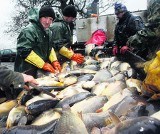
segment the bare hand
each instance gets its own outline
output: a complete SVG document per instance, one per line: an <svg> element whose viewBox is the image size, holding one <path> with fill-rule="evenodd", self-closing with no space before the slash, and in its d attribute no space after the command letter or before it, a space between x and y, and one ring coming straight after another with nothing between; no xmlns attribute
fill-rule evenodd
<svg viewBox="0 0 160 134"><path fill-rule="evenodd" d="M24 74L22 73L23 78L25 83L28 82L30 82L34 84L38 85L38 83L34 78L33 76Z"/></svg>

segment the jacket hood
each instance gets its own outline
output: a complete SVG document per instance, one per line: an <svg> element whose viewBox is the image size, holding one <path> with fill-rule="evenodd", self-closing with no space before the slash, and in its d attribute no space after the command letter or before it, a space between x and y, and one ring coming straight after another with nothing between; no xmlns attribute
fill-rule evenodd
<svg viewBox="0 0 160 134"><path fill-rule="evenodd" d="M33 8L29 10L28 14L28 18L30 22L39 22L39 10L41 9L37 8Z"/></svg>

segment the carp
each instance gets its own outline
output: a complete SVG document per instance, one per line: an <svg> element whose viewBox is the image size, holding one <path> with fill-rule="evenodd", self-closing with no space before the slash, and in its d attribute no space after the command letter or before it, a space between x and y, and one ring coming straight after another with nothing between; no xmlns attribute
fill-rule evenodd
<svg viewBox="0 0 160 134"><path fill-rule="evenodd" d="M79 68L81 69L73 70L65 72L58 73L57 76L59 81L64 78L68 76L74 75L78 76L76 75L89 74L94 74L98 71L94 71L94 70Z"/></svg>
<svg viewBox="0 0 160 134"><path fill-rule="evenodd" d="M115 94L120 91L122 91L125 87L126 89L126 85L125 82L120 81L116 81L111 83L102 91L101 95L103 95L107 96L108 100L109 99Z"/></svg>
<svg viewBox="0 0 160 134"><path fill-rule="evenodd" d="M71 106L78 102L82 101L83 99L87 99L86 98L91 96L95 96L95 94L88 92L83 92L76 94L72 96L68 97L65 98L60 101L59 102L55 107L56 108L62 108L63 105L67 105Z"/></svg>
<svg viewBox="0 0 160 134"><path fill-rule="evenodd" d="M17 101L15 100L9 100L11 101L7 101L5 102L0 104L0 117L7 115L8 115L12 108L16 106L17 105Z"/></svg>
<svg viewBox="0 0 160 134"><path fill-rule="evenodd" d="M77 83L69 86L64 89L58 93L57 98L61 98L60 99L72 96L73 95L77 94L81 92L88 92L88 91L83 89L82 86L82 85L84 82L83 81L78 83Z"/></svg>
<svg viewBox="0 0 160 134"><path fill-rule="evenodd" d="M91 92L96 94L97 95L101 95L101 94L103 91L109 84L108 82L103 82L98 84L97 84L92 88Z"/></svg>
<svg viewBox="0 0 160 134"><path fill-rule="evenodd" d="M90 131L91 133L92 128L97 127L99 128L104 127L109 124L108 120L110 120L110 117L108 111L100 113L88 113L82 114L83 121L86 126L86 127L89 133Z"/></svg>
<svg viewBox="0 0 160 134"><path fill-rule="evenodd" d="M76 114L72 113L70 107L68 105L64 105L62 109L63 109L62 115L56 125L54 130L54 134L68 134L66 133L71 134L88 134L86 127L81 118Z"/></svg>
<svg viewBox="0 0 160 134"><path fill-rule="evenodd" d="M96 111L97 112L107 111L110 107L118 103L122 100L124 99L122 98L125 98L127 96L131 96L132 94L132 92L126 88L124 89L123 90L118 92L112 96L111 97L104 105L104 106Z"/></svg>
<svg viewBox="0 0 160 134"><path fill-rule="evenodd" d="M159 134L160 130L160 121L154 118L146 116L141 116L143 117L138 117L134 119L129 119L125 121L123 121L119 123L113 128L109 131L107 131L107 134L137 134L141 133L145 134L150 133L155 134Z"/></svg>
<svg viewBox="0 0 160 134"><path fill-rule="evenodd" d="M100 65L86 65L82 68L86 69L95 70L93 71L98 71L100 69Z"/></svg>
<svg viewBox="0 0 160 134"><path fill-rule="evenodd" d="M82 75L78 77L78 82L83 81L89 81L93 79L94 75L92 74L84 74L86 75Z"/></svg>
<svg viewBox="0 0 160 134"><path fill-rule="evenodd" d="M18 124L19 121L21 117L24 117L22 116L26 115L25 108L25 106L19 105L17 106L16 106L10 111L7 119L6 126L8 128L10 128Z"/></svg>
<svg viewBox="0 0 160 134"><path fill-rule="evenodd" d="M45 76L47 77L40 78L37 78L36 81L40 84L37 86L63 86L65 85L61 82L56 81L55 78L49 77Z"/></svg>
<svg viewBox="0 0 160 134"><path fill-rule="evenodd" d="M37 101L30 104L25 108L26 112L32 114L38 114L44 111L54 107L59 101L60 100L39 100L41 101Z"/></svg>
<svg viewBox="0 0 160 134"><path fill-rule="evenodd" d="M126 83L127 87L136 87L137 90L140 94L142 91L142 81L137 79L131 78L130 78L126 80Z"/></svg>
<svg viewBox="0 0 160 134"><path fill-rule="evenodd" d="M106 80L112 77L112 75L109 70L105 69L104 69L99 71L94 75L94 79L93 77L92 81L101 82L103 82L108 81Z"/></svg>
<svg viewBox="0 0 160 134"><path fill-rule="evenodd" d="M36 125L28 125L24 126L26 125L22 126L24 125L20 126L16 126L9 129L1 130L0 131L1 134L44 134L44 133L48 134L52 134L55 126L57 122L57 120L54 120L44 125L34 126Z"/></svg>
<svg viewBox="0 0 160 134"><path fill-rule="evenodd" d="M94 81L87 81L82 84L82 88L86 89L87 90L91 90L96 84L96 82Z"/></svg>
<svg viewBox="0 0 160 134"><path fill-rule="evenodd" d="M68 86L76 83L78 79L76 78L78 77L73 75L71 76L59 79L59 81L64 83L64 86Z"/></svg>
<svg viewBox="0 0 160 134"><path fill-rule="evenodd" d="M61 117L61 113L60 113L57 111L53 109L48 109L50 110L45 111L41 114L34 120L33 121L31 125L35 125L39 126L40 125L44 125L56 119L59 119Z"/></svg>
<svg viewBox="0 0 160 134"><path fill-rule="evenodd" d="M75 104L71 107L71 110L84 113L91 113L96 112L96 110L102 107L108 100L106 96L93 96L89 97ZM87 107L84 107L85 106Z"/></svg>

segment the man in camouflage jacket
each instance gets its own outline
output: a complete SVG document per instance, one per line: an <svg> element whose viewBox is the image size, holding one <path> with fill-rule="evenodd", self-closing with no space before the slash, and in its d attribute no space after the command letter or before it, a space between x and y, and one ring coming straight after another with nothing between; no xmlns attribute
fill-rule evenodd
<svg viewBox="0 0 160 134"><path fill-rule="evenodd" d="M15 90L22 89L23 89L23 87L25 84L25 82L30 82L34 84L38 84L34 78L33 77L33 76L28 75L10 70L7 68L3 66L0 66L0 88L1 86L0 93L1 98L2 97L4 92L8 100L9 99L13 99L13 97L17 91Z"/></svg>
<svg viewBox="0 0 160 134"><path fill-rule="evenodd" d="M152 59L155 55L160 46L160 0L150 0L148 1L147 16L147 21L148 21L145 26L145 29L139 31L133 36L129 38L128 42L129 46L135 48L133 49L137 50L135 49L140 50L139 55L144 58L147 59ZM144 51L145 53L145 54L143 53Z"/></svg>

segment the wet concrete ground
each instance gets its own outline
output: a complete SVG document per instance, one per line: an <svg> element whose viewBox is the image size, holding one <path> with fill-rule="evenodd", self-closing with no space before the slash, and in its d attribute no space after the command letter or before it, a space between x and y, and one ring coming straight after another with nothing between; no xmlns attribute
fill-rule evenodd
<svg viewBox="0 0 160 134"><path fill-rule="evenodd" d="M14 62L1 62L1 66L5 66L10 69L13 70L14 70Z"/></svg>

